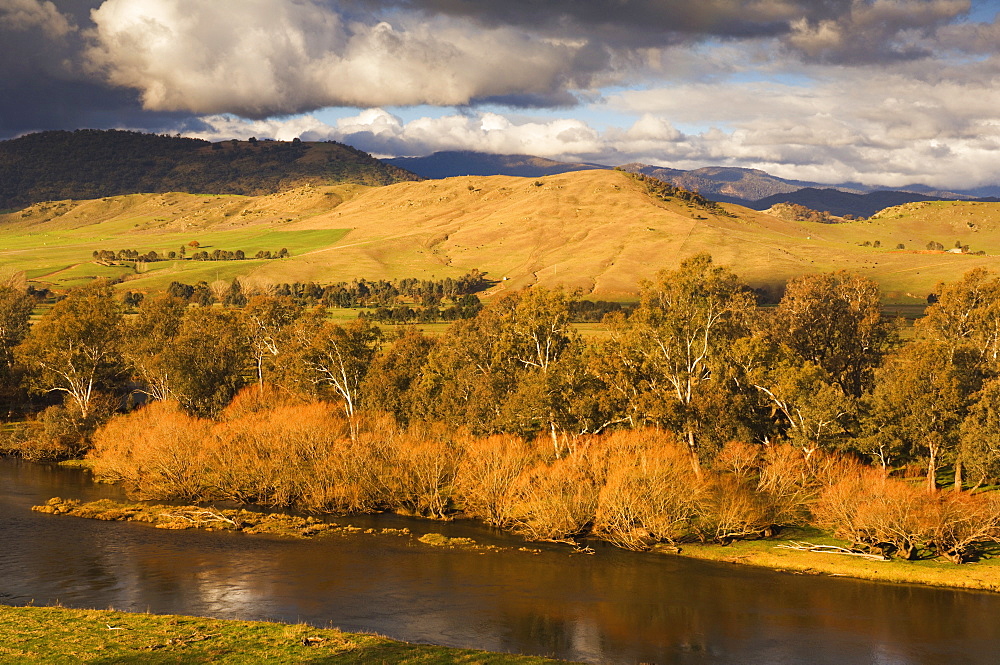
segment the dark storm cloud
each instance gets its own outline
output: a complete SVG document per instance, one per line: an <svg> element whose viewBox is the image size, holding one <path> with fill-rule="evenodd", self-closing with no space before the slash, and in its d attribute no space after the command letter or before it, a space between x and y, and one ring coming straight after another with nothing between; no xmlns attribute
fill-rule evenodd
<svg viewBox="0 0 1000 665"><path fill-rule="evenodd" d="M708 36L745 38L776 35L788 32L788 19L802 15L803 8L791 2L760 0L556 0L542 2L535 0L511 0L503 2L468 0L398 0L394 3L356 0L351 5L371 10L391 4L402 9L454 16L474 20L486 25L518 26L524 28L541 28L550 33L589 37L620 46L660 46L688 38L702 38ZM804 3L817 18L827 18L831 10L826 5L845 4L841 2Z"/></svg>
<svg viewBox="0 0 1000 665"><path fill-rule="evenodd" d="M541 29L547 33L584 38L620 48L654 47L709 38L731 39L788 38L789 46L810 58L820 56L834 60L924 57L928 51L903 43L913 37L912 31L924 34L967 13L970 0L544 0L506 0L502 2L470 0L347 0L348 6L374 12L392 6L403 10L460 17L491 26L515 26L527 29ZM840 34L835 42L828 38L833 31Z"/></svg>
<svg viewBox="0 0 1000 665"><path fill-rule="evenodd" d="M135 91L110 86L80 70L80 54L86 44L79 27L88 25L90 10L100 5L99 1L68 0L57 3L32 0L0 0L0 139L10 138L27 132L50 129L130 127L158 131L173 128L180 118L191 114L151 113L143 109Z"/></svg>
<svg viewBox="0 0 1000 665"><path fill-rule="evenodd" d="M527 108L570 106L608 84L631 85L645 75L646 52L704 40L726 41L771 40L773 56L809 62L862 65L928 57L936 49L935 33L954 24L969 8L968 0L493 0L212 0L0 0L0 137L41 127L79 125L158 126L202 114L233 113L250 119L292 114L329 106L362 107L425 104L443 106L494 104ZM658 59L660 70L670 72L670 55ZM986 37L975 40L981 50L990 41Z"/></svg>

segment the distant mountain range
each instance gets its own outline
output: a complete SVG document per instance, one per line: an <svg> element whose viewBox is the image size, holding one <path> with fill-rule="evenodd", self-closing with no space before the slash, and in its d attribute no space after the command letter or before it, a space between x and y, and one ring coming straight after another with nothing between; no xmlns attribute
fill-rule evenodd
<svg viewBox="0 0 1000 665"><path fill-rule="evenodd" d="M1000 196L1000 186L961 190L946 191L916 184L897 189L876 188L856 183L831 185L779 178L760 170L734 167L706 167L693 170L684 170L638 163L630 163L617 167L623 170L644 174L701 194L716 201L734 203L758 210L765 210L778 203L794 203L839 216L849 215L867 217L887 207L910 202L933 200L970 200L997 201ZM436 179L466 175L508 175L526 177L538 177L573 171L616 168L612 166L589 163L569 163L525 155L499 155L468 151L445 151L422 157L408 157L383 160L426 178Z"/></svg>
<svg viewBox="0 0 1000 665"><path fill-rule="evenodd" d="M470 151L442 151L423 157L401 157L382 160L386 163L406 170L428 179L439 179L458 176L480 176L503 175L522 177L539 177L574 171L614 168L605 165L588 163L569 163L528 155L502 155Z"/></svg>

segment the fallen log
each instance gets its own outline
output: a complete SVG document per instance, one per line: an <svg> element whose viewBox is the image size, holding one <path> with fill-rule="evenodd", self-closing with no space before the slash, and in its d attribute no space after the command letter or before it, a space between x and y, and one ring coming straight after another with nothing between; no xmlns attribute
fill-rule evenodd
<svg viewBox="0 0 1000 665"><path fill-rule="evenodd" d="M880 561L887 561L890 559L883 555L863 552L853 549L829 545L816 545L811 543L805 542L792 541L791 543L778 545L774 547L814 553L835 554L859 557L871 560Z"/></svg>

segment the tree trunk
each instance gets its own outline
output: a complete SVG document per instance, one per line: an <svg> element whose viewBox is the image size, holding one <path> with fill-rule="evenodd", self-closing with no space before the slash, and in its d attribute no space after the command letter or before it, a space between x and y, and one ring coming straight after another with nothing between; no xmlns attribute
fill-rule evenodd
<svg viewBox="0 0 1000 665"><path fill-rule="evenodd" d="M927 490L932 493L936 491L937 487L936 482L937 460L937 450L936 446L931 446L929 449L929 455L927 475Z"/></svg>
<svg viewBox="0 0 1000 665"><path fill-rule="evenodd" d="M963 467L961 459L955 461L954 474L954 491L961 492L963 488Z"/></svg>
<svg viewBox="0 0 1000 665"><path fill-rule="evenodd" d="M693 469L695 474L698 479L701 479L702 475L700 461L698 454L697 446L695 436L693 429L689 429L686 433L687 444Z"/></svg>

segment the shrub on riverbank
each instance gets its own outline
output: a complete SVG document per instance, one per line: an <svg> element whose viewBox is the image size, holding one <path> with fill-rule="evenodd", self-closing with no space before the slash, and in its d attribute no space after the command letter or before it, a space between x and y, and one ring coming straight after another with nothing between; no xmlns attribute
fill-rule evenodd
<svg viewBox="0 0 1000 665"><path fill-rule="evenodd" d="M157 402L112 420L95 436L91 457L95 473L103 479L123 482L130 493L140 498L197 501L225 500L340 514L392 510L439 519L463 514L536 540L558 541L593 535L628 549L643 550L662 542L727 542L768 537L784 527L816 523L859 546L902 556L940 555L958 563L976 557L984 543L1000 541L1000 501L991 495L928 493L922 486L894 479L842 456L815 452L808 456L788 445L758 447L734 441L721 448L711 469L693 463L688 449L670 432L649 428L580 437L567 448L557 448L546 438L527 441L509 435L478 437L438 424L418 423L405 427L384 414L358 413L351 424L339 409L323 402L266 404L252 393L239 397L218 422L187 415L173 402Z"/></svg>

